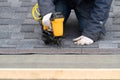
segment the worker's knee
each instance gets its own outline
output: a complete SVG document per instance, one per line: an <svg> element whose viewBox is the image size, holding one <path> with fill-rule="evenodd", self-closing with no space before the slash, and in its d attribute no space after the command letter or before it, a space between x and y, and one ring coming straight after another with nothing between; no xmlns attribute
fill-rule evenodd
<svg viewBox="0 0 120 80"><path fill-rule="evenodd" d="M61 12L63 15L65 19L65 23L66 22L70 14L71 10L71 9L64 0L60 0L56 2L55 5L55 11L57 12Z"/></svg>

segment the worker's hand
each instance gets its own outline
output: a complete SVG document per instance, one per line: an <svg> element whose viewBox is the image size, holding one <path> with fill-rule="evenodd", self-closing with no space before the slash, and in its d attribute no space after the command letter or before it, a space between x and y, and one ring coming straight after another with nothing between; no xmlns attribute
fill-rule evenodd
<svg viewBox="0 0 120 80"><path fill-rule="evenodd" d="M43 15L42 23L44 26L48 26L50 30L51 28L52 30L51 25L51 21L50 20L52 13L50 13L46 14L44 17Z"/></svg>
<svg viewBox="0 0 120 80"><path fill-rule="evenodd" d="M74 44L79 45L89 45L93 43L94 41L91 39L87 37L82 35L82 36L79 37L75 39L73 39L74 43Z"/></svg>

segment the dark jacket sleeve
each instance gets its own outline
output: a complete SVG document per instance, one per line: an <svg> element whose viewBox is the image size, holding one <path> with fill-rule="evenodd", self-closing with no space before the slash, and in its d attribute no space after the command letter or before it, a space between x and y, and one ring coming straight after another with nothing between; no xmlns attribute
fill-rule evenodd
<svg viewBox="0 0 120 80"><path fill-rule="evenodd" d="M55 12L55 9L54 0L38 0L39 9L41 16L43 16L47 14L48 13L53 12L51 13Z"/></svg>
<svg viewBox="0 0 120 80"><path fill-rule="evenodd" d="M102 32L104 35L105 32L103 31L105 31L103 27L103 26L105 23L109 15L109 11L111 6L112 0L95 0L95 2L92 10L91 11L90 16L90 20L88 22L87 29L86 27L83 33L83 35L84 35L94 40L95 42L100 36Z"/></svg>

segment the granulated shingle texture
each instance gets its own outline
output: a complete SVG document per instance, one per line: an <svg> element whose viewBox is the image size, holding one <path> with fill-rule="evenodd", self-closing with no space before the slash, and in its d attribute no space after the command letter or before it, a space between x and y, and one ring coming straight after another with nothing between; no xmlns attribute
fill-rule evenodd
<svg viewBox="0 0 120 80"><path fill-rule="evenodd" d="M65 28L65 36L63 40L63 44L64 42L62 49L55 48L55 46L48 46L44 45L43 41L41 41L41 32L39 23L34 20L31 15L31 10L33 6L36 2L38 0L0 0L0 53L3 54L11 54L13 53L18 54L30 53L30 52L33 53L60 53L60 52L64 54L68 53L89 54L119 54L120 42L120 0L113 0L113 3L110 12L110 16L105 26L107 31L106 35L104 39L100 40L89 46L78 46L73 44L72 39L78 37L79 35L79 29L78 25L77 20L73 11L72 12L70 17ZM51 48L54 51L49 52ZM14 50L10 52L9 51L9 50ZM42 52L42 48L43 50L45 52ZM31 50L29 51L28 51L26 50ZM69 51L64 51L67 50ZM6 50L8 51L5 51Z"/></svg>

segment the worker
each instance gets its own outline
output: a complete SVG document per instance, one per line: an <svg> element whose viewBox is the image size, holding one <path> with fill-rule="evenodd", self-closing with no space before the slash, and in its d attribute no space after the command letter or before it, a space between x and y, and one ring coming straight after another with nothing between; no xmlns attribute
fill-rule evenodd
<svg viewBox="0 0 120 80"><path fill-rule="evenodd" d="M41 15L43 18L42 17L42 22L47 26L51 26L50 19L51 15L56 12L61 12L63 15L65 19L64 22L65 24L71 12L71 10L74 10L77 17L79 23L80 31L81 35L74 39L73 40L74 44L79 45L88 45L92 44L96 41L98 40L105 35L106 31L105 32L105 28L104 26L109 16L110 7L111 7L112 0L38 0L39 8Z"/></svg>

